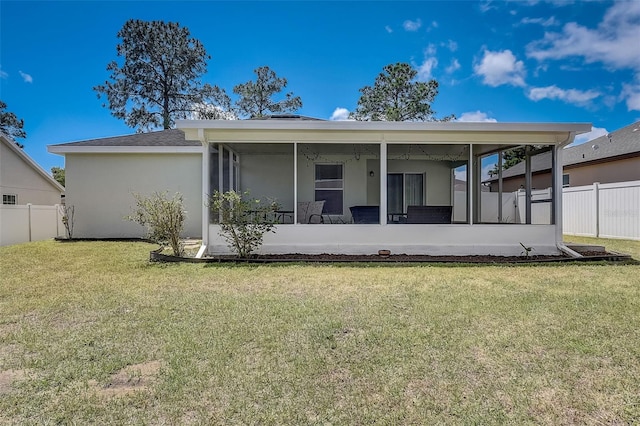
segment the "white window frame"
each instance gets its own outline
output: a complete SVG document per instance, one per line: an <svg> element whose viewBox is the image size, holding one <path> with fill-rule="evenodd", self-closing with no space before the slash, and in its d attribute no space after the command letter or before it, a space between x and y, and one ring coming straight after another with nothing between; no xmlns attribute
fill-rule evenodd
<svg viewBox="0 0 640 426"><path fill-rule="evenodd" d="M345 172L345 168L344 163L338 162L334 163L314 163L314 200L317 201L316 194L319 191L341 191L341 198L342 212L330 212L326 214L340 215L344 214L344 204ZM317 171L317 166L340 166L341 170L341 187L333 187L329 188L325 187L317 187L319 180L316 179Z"/></svg>

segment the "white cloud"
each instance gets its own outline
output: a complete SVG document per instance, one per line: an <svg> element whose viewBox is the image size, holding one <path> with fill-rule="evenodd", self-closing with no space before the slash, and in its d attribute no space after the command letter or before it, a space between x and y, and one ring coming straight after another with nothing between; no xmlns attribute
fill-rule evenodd
<svg viewBox="0 0 640 426"><path fill-rule="evenodd" d="M433 44L429 44L424 50L423 52L425 56L434 56L437 51L437 49L435 45Z"/></svg>
<svg viewBox="0 0 640 426"><path fill-rule="evenodd" d="M588 142L601 136L605 135L609 133L606 128L598 128L592 126L592 130L590 132L576 136L575 141L569 146L573 146Z"/></svg>
<svg viewBox="0 0 640 426"><path fill-rule="evenodd" d="M488 116L487 113L478 110L474 111L466 112L462 113L459 118L456 119L456 121L463 122L497 122L497 120Z"/></svg>
<svg viewBox="0 0 640 426"><path fill-rule="evenodd" d="M32 83L33 81L33 80L32 76L28 74L23 72L24 71L19 71L20 76L23 78L24 82L28 83Z"/></svg>
<svg viewBox="0 0 640 426"><path fill-rule="evenodd" d="M1 65L0 68L0 78L4 79L8 78L9 74L1 69Z"/></svg>
<svg viewBox="0 0 640 426"><path fill-rule="evenodd" d="M403 27L406 31L410 31L412 32L416 31L422 26L422 22L420 18L415 21L407 20L403 22Z"/></svg>
<svg viewBox="0 0 640 426"><path fill-rule="evenodd" d="M443 46L450 50L451 52L455 52L458 48L458 43L452 40L449 40L445 43L441 43L441 46Z"/></svg>
<svg viewBox="0 0 640 426"><path fill-rule="evenodd" d="M393 31L393 30L390 26L386 25L388 26L385 26L385 30L389 33L392 33Z"/></svg>
<svg viewBox="0 0 640 426"><path fill-rule="evenodd" d="M492 0L487 0L479 3L480 12L485 13L492 9L498 9L492 4Z"/></svg>
<svg viewBox="0 0 640 426"><path fill-rule="evenodd" d="M483 83L493 87L495 87L506 84L522 87L526 85L524 78L526 73L523 61L518 61L510 50L498 51L496 52L485 50L483 57L479 64L474 65L475 74L483 77Z"/></svg>
<svg viewBox="0 0 640 426"><path fill-rule="evenodd" d="M438 63L437 58L433 57L426 57L422 64L418 67L417 71L418 71L417 77L418 81L426 81L432 79L432 72L434 68L436 68Z"/></svg>
<svg viewBox="0 0 640 426"><path fill-rule="evenodd" d="M594 90L583 91L576 89L562 89L554 85L551 86L543 87L533 87L528 91L527 96L530 100L537 101L544 99L560 100L570 104L583 105L600 96L602 94Z"/></svg>
<svg viewBox="0 0 640 426"><path fill-rule="evenodd" d="M623 84L623 90L622 88L621 98L625 99L628 111L637 110L635 111L640 111L640 83L635 84ZM636 80L640 81L640 75L638 75Z"/></svg>
<svg viewBox="0 0 640 426"><path fill-rule="evenodd" d="M522 24L537 24L545 27L559 25L559 23L553 16L547 19L541 18L530 18L526 17L524 18L519 22Z"/></svg>
<svg viewBox="0 0 640 426"><path fill-rule="evenodd" d="M332 114L330 118L330 120L335 121L349 121L349 110L345 108L337 107Z"/></svg>
<svg viewBox="0 0 640 426"><path fill-rule="evenodd" d="M561 60L571 57L582 57L586 63L593 63L600 62L614 69L629 68L640 71L640 44L639 40L640 28L640 1L635 1L614 2L612 7L608 9L597 28L591 29L574 22L567 23L560 32L547 32L543 39L531 42L527 47L527 55L540 61L549 60Z"/></svg>
<svg viewBox="0 0 640 426"><path fill-rule="evenodd" d="M458 60L454 58L453 60L452 58L451 64L444 70L449 74L450 74L461 68L461 66Z"/></svg>

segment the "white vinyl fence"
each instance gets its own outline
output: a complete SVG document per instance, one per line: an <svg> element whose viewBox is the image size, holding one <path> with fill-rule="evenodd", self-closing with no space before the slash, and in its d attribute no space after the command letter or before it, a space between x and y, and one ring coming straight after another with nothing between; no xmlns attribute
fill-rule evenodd
<svg viewBox="0 0 640 426"><path fill-rule="evenodd" d="M0 246L4 246L32 241L38 241L65 235L65 229L62 223L62 216L59 210L59 205L36 205L29 204L25 205L0 205Z"/></svg>
<svg viewBox="0 0 640 426"><path fill-rule="evenodd" d="M640 180L627 182L604 184L595 183L591 185L572 188L563 188L563 233L571 235L640 240Z"/></svg>

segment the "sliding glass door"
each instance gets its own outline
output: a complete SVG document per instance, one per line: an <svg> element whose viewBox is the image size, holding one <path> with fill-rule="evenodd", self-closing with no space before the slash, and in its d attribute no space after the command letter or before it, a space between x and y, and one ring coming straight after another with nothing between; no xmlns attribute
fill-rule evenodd
<svg viewBox="0 0 640 426"><path fill-rule="evenodd" d="M407 206L412 205L424 205L425 189L425 178L424 173L389 173L387 176L387 210L389 214L399 214L406 213Z"/></svg>

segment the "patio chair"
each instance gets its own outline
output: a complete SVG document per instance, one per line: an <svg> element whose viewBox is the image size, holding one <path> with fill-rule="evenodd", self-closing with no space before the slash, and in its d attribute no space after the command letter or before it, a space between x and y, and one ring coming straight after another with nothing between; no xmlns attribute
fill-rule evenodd
<svg viewBox="0 0 640 426"><path fill-rule="evenodd" d="M406 223L413 224L447 224L452 222L452 206L425 206L411 205L407 207L407 218Z"/></svg>
<svg viewBox="0 0 640 426"><path fill-rule="evenodd" d="M380 219L379 206L351 206L350 209L354 224L376 224L380 223Z"/></svg>
<svg viewBox="0 0 640 426"><path fill-rule="evenodd" d="M300 202L297 203L297 222L305 224L318 223L324 223L324 219L322 214L324 207L325 202L323 199L322 201Z"/></svg>

